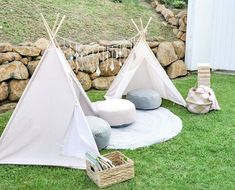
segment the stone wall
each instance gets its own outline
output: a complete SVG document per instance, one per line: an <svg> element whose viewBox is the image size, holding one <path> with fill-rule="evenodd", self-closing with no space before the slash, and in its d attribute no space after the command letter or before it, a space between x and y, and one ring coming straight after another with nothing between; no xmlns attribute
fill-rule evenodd
<svg viewBox="0 0 235 190"><path fill-rule="evenodd" d="M102 40L96 43L93 43L76 46L66 45L68 46L61 45L63 51L71 67L85 90L93 88L100 90L108 89L115 76L119 71L125 60L129 54L133 46L131 42L126 40L120 41L110 41ZM0 43L0 112L2 112L12 108L21 96L25 88L40 60L49 42L48 40L41 38L34 43L28 42L17 45L12 45L8 43ZM170 77L170 78L174 78L185 75L187 74L186 67L183 61L185 53L185 45L183 41L166 42L164 41L152 40L147 42L165 70ZM96 71L99 67L100 72Z"/></svg>
<svg viewBox="0 0 235 190"><path fill-rule="evenodd" d="M172 10L168 8L163 4L160 3L156 0L152 0L151 3L152 7L155 9L158 14L161 14L167 23L168 24L172 26L174 34L175 34L177 38L185 42L186 41L186 37L187 19L187 10Z"/></svg>

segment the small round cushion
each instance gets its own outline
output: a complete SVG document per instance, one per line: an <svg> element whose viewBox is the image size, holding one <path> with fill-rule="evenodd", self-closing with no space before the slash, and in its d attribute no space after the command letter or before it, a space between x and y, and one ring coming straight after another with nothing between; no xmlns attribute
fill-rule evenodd
<svg viewBox="0 0 235 190"><path fill-rule="evenodd" d="M136 109L149 110L158 109L156 108L160 107L162 101L161 97L158 92L155 91L151 89L134 89L136 90L129 91L127 94L126 98L130 101L135 104Z"/></svg>
<svg viewBox="0 0 235 190"><path fill-rule="evenodd" d="M104 120L98 117L92 116L86 116L86 118L90 127L91 130L96 143L99 150L100 150L108 146L111 134L111 128L109 124Z"/></svg>
<svg viewBox="0 0 235 190"><path fill-rule="evenodd" d="M136 110L134 104L131 102L127 100L121 99L107 99L109 100L102 101L97 104L96 105L97 112L99 116L100 117L104 119L109 123L111 127L116 128L121 127L125 127L129 125L135 121L136 114Z"/></svg>

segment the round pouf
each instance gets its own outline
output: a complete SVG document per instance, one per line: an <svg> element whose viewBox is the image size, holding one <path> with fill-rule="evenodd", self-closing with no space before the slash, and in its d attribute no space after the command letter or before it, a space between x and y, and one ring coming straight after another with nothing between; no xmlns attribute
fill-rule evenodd
<svg viewBox="0 0 235 190"><path fill-rule="evenodd" d="M109 123L112 128L126 127L127 126L134 122L136 117L136 112L135 105L131 102L127 100L121 99L110 99L108 100L102 101L97 104L96 103L96 108L98 115Z"/></svg>
<svg viewBox="0 0 235 190"><path fill-rule="evenodd" d="M161 97L158 92L155 91L151 89L134 89L136 90L129 91L127 94L126 98L130 101L135 104L136 109L147 110L151 110L156 109L159 107L160 107L162 101Z"/></svg>
<svg viewBox="0 0 235 190"><path fill-rule="evenodd" d="M110 140L111 132L111 128L109 124L104 120L98 117L92 116L86 116L86 118L90 127L91 130L96 143L99 150L103 149L108 146Z"/></svg>

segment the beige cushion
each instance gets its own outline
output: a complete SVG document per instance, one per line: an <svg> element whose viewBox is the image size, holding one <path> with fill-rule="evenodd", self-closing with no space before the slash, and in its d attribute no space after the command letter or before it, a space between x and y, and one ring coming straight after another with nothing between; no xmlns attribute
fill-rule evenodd
<svg viewBox="0 0 235 190"><path fill-rule="evenodd" d="M96 106L97 113L99 117L104 119L105 120L109 123L111 127L123 127L128 125L134 122L136 117L136 111L135 107L133 103L127 100L121 99L110 99L104 101L98 102L95 104Z"/></svg>

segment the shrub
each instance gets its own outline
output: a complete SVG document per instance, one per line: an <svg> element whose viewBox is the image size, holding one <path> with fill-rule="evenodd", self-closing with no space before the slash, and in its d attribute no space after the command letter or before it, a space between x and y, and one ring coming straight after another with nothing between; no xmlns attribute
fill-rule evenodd
<svg viewBox="0 0 235 190"><path fill-rule="evenodd" d="M122 3L122 0L109 0L115 3Z"/></svg>
<svg viewBox="0 0 235 190"><path fill-rule="evenodd" d="M188 0L161 0L158 2L165 4L166 4L172 7L177 8L184 8L187 4Z"/></svg>

